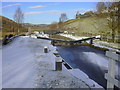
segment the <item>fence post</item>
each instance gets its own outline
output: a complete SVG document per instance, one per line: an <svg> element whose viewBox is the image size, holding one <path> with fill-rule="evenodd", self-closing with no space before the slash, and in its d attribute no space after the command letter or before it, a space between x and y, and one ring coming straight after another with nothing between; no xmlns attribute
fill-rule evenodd
<svg viewBox="0 0 120 90"><path fill-rule="evenodd" d="M114 60L110 58L109 59L108 70L108 74L111 78L115 78L115 60ZM113 89L114 87L113 83L108 80L107 83L107 88L109 88Z"/></svg>
<svg viewBox="0 0 120 90"><path fill-rule="evenodd" d="M114 52L110 51L106 51L106 55L109 59L108 68L108 73L105 73L105 79L107 79L107 89L110 90L108 89L113 90L114 89L114 85L118 87L119 89L120 87L120 80L119 82L116 78L115 80L115 69L116 61L120 61L119 57L120 59L120 55L119 55Z"/></svg>

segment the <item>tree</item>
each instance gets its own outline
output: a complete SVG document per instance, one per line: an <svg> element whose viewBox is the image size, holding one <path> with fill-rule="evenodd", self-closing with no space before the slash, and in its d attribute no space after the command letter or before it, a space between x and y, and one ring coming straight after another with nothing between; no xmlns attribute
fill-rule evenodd
<svg viewBox="0 0 120 90"><path fill-rule="evenodd" d="M107 6L108 14L108 18L107 16L108 24L108 25L111 30L112 42L116 41L115 40L116 30L117 28L118 29L119 25L118 27L119 23L118 19L119 21L119 18L120 14L119 16L120 12L118 8L120 8L119 2L116 2L111 4L108 3L108 8ZM117 31L118 31L118 30L117 30Z"/></svg>
<svg viewBox="0 0 120 90"><path fill-rule="evenodd" d="M63 22L67 20L68 19L66 13L62 13L59 19L59 22Z"/></svg>
<svg viewBox="0 0 120 90"><path fill-rule="evenodd" d="M104 2L98 2L96 6L97 12L98 13L102 13L102 11L106 9L106 6Z"/></svg>
<svg viewBox="0 0 120 90"><path fill-rule="evenodd" d="M18 23L18 29L17 33L19 33L19 31L20 27L24 20L24 14L21 9L22 8L18 7L15 12L14 16L14 20Z"/></svg>
<svg viewBox="0 0 120 90"><path fill-rule="evenodd" d="M99 4L98 2L96 6L98 15L102 16L100 15L104 16L103 15L107 18L107 26L110 28L111 40L113 43L115 40L116 32L118 31L119 33L118 29L119 25L118 27L119 20L118 22L119 19L120 11L118 8L120 8L120 2L99 2Z"/></svg>

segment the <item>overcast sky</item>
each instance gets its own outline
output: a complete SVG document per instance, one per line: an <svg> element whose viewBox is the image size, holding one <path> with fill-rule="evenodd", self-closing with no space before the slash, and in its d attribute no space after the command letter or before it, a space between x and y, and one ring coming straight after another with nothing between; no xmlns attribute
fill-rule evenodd
<svg viewBox="0 0 120 90"><path fill-rule="evenodd" d="M68 18L70 19L74 19L75 17L76 12L78 11L82 14L87 11L91 11L89 10L95 11L96 9L96 3L98 2L2 2L2 16L8 17L9 18L13 20L13 16L15 12L16 8L20 7L24 13L25 17L24 23L25 21L25 23L42 24L49 24L53 22L58 22L59 20L60 14L62 13L66 13Z"/></svg>

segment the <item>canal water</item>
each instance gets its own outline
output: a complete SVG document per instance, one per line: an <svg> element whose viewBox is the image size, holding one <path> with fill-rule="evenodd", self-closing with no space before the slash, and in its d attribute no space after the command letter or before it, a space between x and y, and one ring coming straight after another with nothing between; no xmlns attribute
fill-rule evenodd
<svg viewBox="0 0 120 90"><path fill-rule="evenodd" d="M104 79L104 74L107 73L108 63L108 59L105 55L105 52L103 51L98 50L91 47L85 46L75 46L73 47L57 47L58 52L60 53L61 57L65 59L66 62L70 64L73 68L78 68L88 75L90 79L91 78L92 79L100 85L104 87L105 88L106 88L107 82L105 78ZM117 78L119 79L120 72L118 70L118 66L116 69ZM119 64L119 69L120 67L120 62ZM119 76L118 74L119 72Z"/></svg>

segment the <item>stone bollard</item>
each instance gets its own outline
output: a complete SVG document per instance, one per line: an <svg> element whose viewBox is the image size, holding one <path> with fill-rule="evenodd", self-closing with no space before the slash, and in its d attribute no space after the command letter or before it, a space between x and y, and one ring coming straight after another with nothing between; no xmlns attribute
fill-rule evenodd
<svg viewBox="0 0 120 90"><path fill-rule="evenodd" d="M93 39L90 39L90 44L93 44Z"/></svg>
<svg viewBox="0 0 120 90"><path fill-rule="evenodd" d="M44 48L44 53L48 53L48 47L46 45Z"/></svg>
<svg viewBox="0 0 120 90"><path fill-rule="evenodd" d="M56 57L55 66L55 70L57 71L61 71L62 69L62 58L58 57Z"/></svg>

